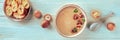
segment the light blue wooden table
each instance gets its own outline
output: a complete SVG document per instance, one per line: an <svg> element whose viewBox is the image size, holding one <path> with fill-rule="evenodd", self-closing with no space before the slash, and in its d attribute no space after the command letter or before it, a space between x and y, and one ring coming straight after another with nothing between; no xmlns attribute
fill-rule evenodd
<svg viewBox="0 0 120 40"><path fill-rule="evenodd" d="M29 22L25 23L15 22L8 19L5 15L3 10L3 6L4 0L0 0L0 40L120 40L120 17L119 19L120 15L120 0L65 0L67 1L63 0L30 0L31 4L33 8L33 10L41 10L43 14L48 13L52 15L53 19L53 21L51 25L51 28L45 29L40 26L41 19L37 19L33 17L32 18ZM90 15L90 11L93 9L98 9L102 14L102 16L104 16L110 13L111 11L115 13L115 16L112 17L107 20L107 22L114 22L116 25L116 27L114 31L111 31L107 30L105 26L103 24L101 28L94 32L89 30L87 27L85 29L81 34L73 38L67 38L63 37L60 35L59 34L56 29L55 23L55 19L57 14L57 12L63 5L71 3L79 5L86 13L89 19L89 21L92 21L93 19Z"/></svg>

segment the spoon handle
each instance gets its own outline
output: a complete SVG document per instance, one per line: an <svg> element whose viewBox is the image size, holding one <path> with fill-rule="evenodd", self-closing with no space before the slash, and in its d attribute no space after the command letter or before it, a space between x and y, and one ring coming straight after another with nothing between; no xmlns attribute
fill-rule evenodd
<svg viewBox="0 0 120 40"><path fill-rule="evenodd" d="M102 18L105 19L106 19L113 16L115 14L113 12L109 14L106 16Z"/></svg>
<svg viewBox="0 0 120 40"><path fill-rule="evenodd" d="M105 20L106 20L114 15L113 11L112 13L109 14L104 17L100 18L100 21L105 22Z"/></svg>

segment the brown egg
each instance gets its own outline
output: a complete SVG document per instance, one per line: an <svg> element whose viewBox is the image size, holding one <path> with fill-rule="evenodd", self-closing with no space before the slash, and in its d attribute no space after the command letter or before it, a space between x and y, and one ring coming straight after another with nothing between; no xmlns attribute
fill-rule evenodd
<svg viewBox="0 0 120 40"><path fill-rule="evenodd" d="M34 16L37 18L41 18L42 15L40 11L36 10L35 12L34 10Z"/></svg>
<svg viewBox="0 0 120 40"><path fill-rule="evenodd" d="M107 25L107 29L111 31L113 31L115 28L115 24L113 23L108 23Z"/></svg>

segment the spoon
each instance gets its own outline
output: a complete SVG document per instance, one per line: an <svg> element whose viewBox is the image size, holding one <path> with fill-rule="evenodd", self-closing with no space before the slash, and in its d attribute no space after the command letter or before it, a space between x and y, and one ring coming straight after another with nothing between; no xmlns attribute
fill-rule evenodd
<svg viewBox="0 0 120 40"><path fill-rule="evenodd" d="M102 17L97 21L101 21L103 23L109 18L113 16L115 14L113 12L109 14L104 17Z"/></svg>
<svg viewBox="0 0 120 40"><path fill-rule="evenodd" d="M94 31L98 29L98 28L103 24L99 22L95 22L91 24L89 28L91 31Z"/></svg>
<svg viewBox="0 0 120 40"><path fill-rule="evenodd" d="M89 28L91 31L95 31L99 28L101 27L101 26L106 20L107 19L113 16L114 15L113 11L112 13L107 15L107 16L104 17L99 19L98 21L91 24Z"/></svg>

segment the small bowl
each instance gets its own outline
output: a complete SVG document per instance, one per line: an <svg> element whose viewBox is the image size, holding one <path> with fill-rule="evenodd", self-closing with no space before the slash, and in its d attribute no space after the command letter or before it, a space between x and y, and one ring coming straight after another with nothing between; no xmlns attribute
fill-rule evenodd
<svg viewBox="0 0 120 40"><path fill-rule="evenodd" d="M56 19L56 26L58 27L56 27L59 34L63 36L64 37L74 37L82 33L86 26L87 22L87 18L85 13L82 8L81 9L78 5L72 4L69 4L65 5L61 8L60 9L58 12ZM59 24L63 24L61 23L58 24L57 19L58 21L58 17L60 13L64 8L71 7L71 6L76 8L80 10L81 10L81 11L85 18L85 21L82 27L78 32L79 33L76 33L72 35L67 35L60 31L59 26L58 28ZM69 13L68 12L68 14L69 14ZM63 18L64 18L64 17L63 16ZM63 30L64 32L64 29Z"/></svg>
<svg viewBox="0 0 120 40"><path fill-rule="evenodd" d="M26 21L24 20L28 19L29 15L30 17L31 7L30 2L28 0L30 7L27 9L26 10L28 11L24 18L22 18L18 19L7 15L6 12L6 8L5 10L6 6L6 1L8 0L5 0L4 5L4 9L3 7L5 15L9 18L7 19L10 19L14 21ZM25 13L25 12L24 11L24 13Z"/></svg>

